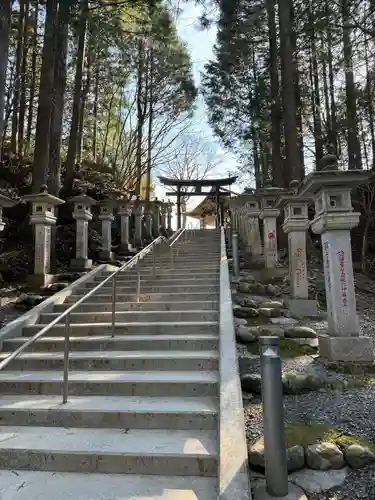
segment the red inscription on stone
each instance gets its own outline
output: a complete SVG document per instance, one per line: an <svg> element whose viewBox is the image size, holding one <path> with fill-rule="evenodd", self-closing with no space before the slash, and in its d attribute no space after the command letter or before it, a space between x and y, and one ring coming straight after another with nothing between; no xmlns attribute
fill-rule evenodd
<svg viewBox="0 0 375 500"><path fill-rule="evenodd" d="M342 303L345 308L348 304L348 291L346 278L345 265L345 255L343 250L341 250L337 252L339 263L340 283L341 293Z"/></svg>

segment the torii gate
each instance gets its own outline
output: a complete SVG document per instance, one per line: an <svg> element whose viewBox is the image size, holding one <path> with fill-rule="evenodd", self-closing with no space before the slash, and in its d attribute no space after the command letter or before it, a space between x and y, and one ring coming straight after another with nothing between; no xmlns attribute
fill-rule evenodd
<svg viewBox="0 0 375 500"><path fill-rule="evenodd" d="M177 229L181 229L181 197L188 193L188 196L203 196L214 195L215 196L217 220L217 226L224 225L224 207L222 202L221 204L221 197L226 197L230 196L230 190L223 191L221 188L232 185L237 179L237 177L230 177L222 179L183 180L177 179L171 179L164 177L158 177L160 181L163 185L175 187L176 191L166 193L167 196L177 196ZM195 188L195 191L186 193L181 188L190 188ZM211 191L202 192L202 187L209 187Z"/></svg>

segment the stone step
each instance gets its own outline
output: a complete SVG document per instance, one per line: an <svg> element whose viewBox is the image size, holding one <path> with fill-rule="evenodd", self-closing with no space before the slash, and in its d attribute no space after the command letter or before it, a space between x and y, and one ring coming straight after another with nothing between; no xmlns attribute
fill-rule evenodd
<svg viewBox="0 0 375 500"><path fill-rule="evenodd" d="M155 278L151 279L143 279L142 274L141 276L140 283L141 289L155 289L163 291L163 289L167 289L170 287L174 289L183 287L187 288L194 287L199 287L203 288L219 286L219 276L208 279L192 279L188 280L170 279ZM125 288L135 288L137 284L137 278L133 277L126 280L116 281L116 290L120 291ZM85 285L79 288L80 291L87 291L96 287L100 282L93 282ZM113 279L103 285L102 290L112 290L113 284Z"/></svg>
<svg viewBox="0 0 375 500"><path fill-rule="evenodd" d="M145 270L141 268L141 280L170 279L176 279L180 280L193 279L208 279L219 278L220 274L219 271L201 271L203 272L191 270L191 272L184 272L182 273L171 270L164 271L163 269L156 269L156 275L154 276L152 269L145 269ZM137 268L132 268L128 271L122 271L116 275L116 280L121 281L127 281L130 279L136 279L138 274ZM107 273L103 276L95 277L94 282L100 282L111 274Z"/></svg>
<svg viewBox="0 0 375 500"><path fill-rule="evenodd" d="M146 370L155 371L159 370L172 371L193 371L200 370L209 371L218 369L218 354L214 351L175 351L171 350L165 351L137 351L133 350L129 352L119 351L76 351L69 354L69 370L99 370L141 371ZM60 352L28 352L21 354L4 369L9 370L64 370L64 352ZM11 352L0 352L0 360L5 359Z"/></svg>
<svg viewBox="0 0 375 500"><path fill-rule="evenodd" d="M165 322L208 321L219 321L219 311L198 310L178 311L152 311L134 310L132 311L116 311L115 316L116 323L138 322ZM89 323L112 323L112 312L105 311L96 313L88 312L74 312L70 314L70 324ZM59 317L60 313L49 313L41 314L39 318L39 322L45 324L49 323ZM65 318L61 318L60 322L65 322Z"/></svg>
<svg viewBox="0 0 375 500"><path fill-rule="evenodd" d="M218 300L219 296L219 290L214 292L200 291L192 293L172 293L168 292L164 293L161 292L157 293L146 293L141 290L140 299L140 303L145 302L153 302L161 300L168 302L178 302L185 299L188 302ZM100 289L99 291L86 300L93 303L100 302L105 302L112 303L112 294L108 293L102 293ZM136 301L136 294L134 289L131 293L116 293L116 299L117 303L124 302L132 302ZM86 293L75 294L71 295L66 299L65 303L71 304L76 302Z"/></svg>
<svg viewBox="0 0 375 500"><path fill-rule="evenodd" d="M189 322L148 322L116 323L115 328L115 334L145 335L174 334L182 335L186 334L209 333L218 333L218 321L195 322L191 321ZM111 323L88 323L84 324L75 324L71 325L71 336L82 335L107 335L112 333L112 327ZM23 332L24 336L32 336L48 324L38 324L24 327ZM65 332L65 324L55 324L48 332L48 336L63 335Z"/></svg>
<svg viewBox="0 0 375 500"><path fill-rule="evenodd" d="M179 311L206 310L217 310L219 306L218 301L206 301L166 302L122 302L116 301L116 311ZM89 298L88 301L83 303L77 307L76 312L99 312L112 311L112 302L92 302ZM61 313L71 306L71 304L65 303L54 306L54 312Z"/></svg>
<svg viewBox="0 0 375 500"><path fill-rule="evenodd" d="M218 397L218 372L193 371L189 372L180 371L164 372L158 371L134 372L92 371L88 373L84 371L70 371L69 376L69 394L83 396L93 395L164 397ZM14 394L58 395L62 394L62 386L63 376L62 371L9 371L0 371L0 388L1 394Z"/></svg>
<svg viewBox="0 0 375 500"><path fill-rule="evenodd" d="M98 351L110 351L121 350L125 351L136 350L199 350L213 350L218 349L219 340L218 335L208 334L194 334L190 335L127 335L129 336L119 335L113 338L110 336L92 336L70 337L70 351L87 351L91 350ZM38 352L42 351L55 352L61 352L64 347L64 337L54 337L44 336L35 342L28 348L27 352ZM25 342L25 337L4 340L3 349L11 352L17 348Z"/></svg>
<svg viewBox="0 0 375 500"><path fill-rule="evenodd" d="M3 500L66 500L70 499L81 500L217 500L217 479L209 477L183 476L127 475L90 473L89 475L76 473L62 473L39 471L11 470L13 471L1 471L1 487L4 493Z"/></svg>
<svg viewBox="0 0 375 500"><path fill-rule="evenodd" d="M7 436L0 444L0 467L5 468L29 470L45 470L57 472L73 472L88 473L92 472L126 474L164 474L172 475L217 476L216 432L204 430L171 430L125 429L100 429L39 427L27 426L0 426L0 435Z"/></svg>
<svg viewBox="0 0 375 500"><path fill-rule="evenodd" d="M127 396L123 397L99 396L84 397L76 396L71 396L66 404L61 404L61 396L19 395L2 395L0 402L0 417L2 425L8 425L55 426L68 427L136 429L178 429L183 430L194 429L211 430L216 429L218 402L215 398L203 397L192 397L188 398L174 397L141 397Z"/></svg>

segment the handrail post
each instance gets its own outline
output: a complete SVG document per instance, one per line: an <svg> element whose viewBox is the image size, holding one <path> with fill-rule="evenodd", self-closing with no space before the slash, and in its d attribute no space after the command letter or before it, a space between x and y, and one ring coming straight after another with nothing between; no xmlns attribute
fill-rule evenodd
<svg viewBox="0 0 375 500"><path fill-rule="evenodd" d="M140 262L138 258L137 265L137 278L136 295L136 302L140 303Z"/></svg>
<svg viewBox="0 0 375 500"><path fill-rule="evenodd" d="M153 277L155 278L156 273L155 266L156 254L155 256L156 247L155 242L153 242L152 247L153 263Z"/></svg>
<svg viewBox="0 0 375 500"><path fill-rule="evenodd" d="M115 336L116 312L116 283L117 285L116 275L114 275L112 285L112 338L116 337Z"/></svg>
<svg viewBox="0 0 375 500"><path fill-rule="evenodd" d="M64 353L64 362L63 385L63 399L61 403L66 404L68 399L69 371L69 355L70 333L70 313L65 318L65 330Z"/></svg>

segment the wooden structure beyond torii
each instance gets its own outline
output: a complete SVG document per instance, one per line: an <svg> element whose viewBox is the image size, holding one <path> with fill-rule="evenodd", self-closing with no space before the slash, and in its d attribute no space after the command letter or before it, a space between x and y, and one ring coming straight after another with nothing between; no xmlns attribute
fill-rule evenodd
<svg viewBox="0 0 375 500"><path fill-rule="evenodd" d="M224 225L224 208L222 203L220 203L220 198L230 196L230 192L221 190L222 187L231 186L237 179L237 177L230 177L222 179L183 180L177 179L171 179L164 177L158 177L160 182L164 185L174 187L176 191L166 193L167 196L177 196L177 229L181 229L181 196L205 196L212 195L212 191L214 191L216 199L216 208L218 225ZM207 192L202 192L202 187L207 187L212 188ZM184 191L184 188L188 189L189 187L195 189L195 191L191 192Z"/></svg>

